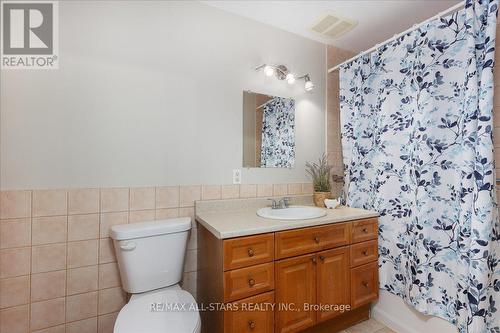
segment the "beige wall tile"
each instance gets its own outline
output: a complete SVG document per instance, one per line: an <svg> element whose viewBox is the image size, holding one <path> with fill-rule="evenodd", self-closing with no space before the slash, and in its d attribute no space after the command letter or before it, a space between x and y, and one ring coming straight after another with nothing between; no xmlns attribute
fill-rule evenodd
<svg viewBox="0 0 500 333"><path fill-rule="evenodd" d="M6 249L0 250L0 278L5 278L10 277L21 276L30 274L30 258L31 252L29 247L23 248Z"/></svg>
<svg viewBox="0 0 500 333"><path fill-rule="evenodd" d="M305 194L311 194L315 191L314 190L312 183L303 183L302 186L302 193Z"/></svg>
<svg viewBox="0 0 500 333"><path fill-rule="evenodd" d="M52 271L61 270L66 268L66 257L67 243L62 243L60 244L55 244L36 246L32 247L32 273L38 273Z"/></svg>
<svg viewBox="0 0 500 333"><path fill-rule="evenodd" d="M17 277L4 279L0 279L0 308L3 308L21 305L29 303L30 295L30 276L23 276Z"/></svg>
<svg viewBox="0 0 500 333"><path fill-rule="evenodd" d="M24 219L18 219L0 220L0 248L11 248L16 247L31 246L31 220L28 218Z"/></svg>
<svg viewBox="0 0 500 333"><path fill-rule="evenodd" d="M66 326L66 333L97 333L98 328L97 325L97 317L87 319L69 323Z"/></svg>
<svg viewBox="0 0 500 333"><path fill-rule="evenodd" d="M150 221L154 221L155 219L155 210L142 210L140 211L131 211L129 214L129 223L134 223Z"/></svg>
<svg viewBox="0 0 500 333"><path fill-rule="evenodd" d="M222 190L220 185L204 185L206 186L202 186L202 200L214 200L221 199L221 192Z"/></svg>
<svg viewBox="0 0 500 333"><path fill-rule="evenodd" d="M103 289L107 288L118 287L121 285L120 275L117 263L109 263L105 264L99 265L99 289Z"/></svg>
<svg viewBox="0 0 500 333"><path fill-rule="evenodd" d="M67 241L67 216L52 216L50 217L43 217L33 218L32 225L32 245L39 245L55 243L61 243Z"/></svg>
<svg viewBox="0 0 500 333"><path fill-rule="evenodd" d="M184 272L192 272L197 270L197 250L187 250L186 253L184 268Z"/></svg>
<svg viewBox="0 0 500 333"><path fill-rule="evenodd" d="M190 233L189 239L188 240L187 249L189 250L193 249L197 249L197 234L196 230L192 230Z"/></svg>
<svg viewBox="0 0 500 333"><path fill-rule="evenodd" d="M98 262L98 240L87 240L85 241L69 242L68 247L67 264L68 268L75 268L85 266L96 265Z"/></svg>
<svg viewBox="0 0 500 333"><path fill-rule="evenodd" d="M302 184L298 183L291 183L293 184L288 184L288 194L291 195L298 195L302 194Z"/></svg>
<svg viewBox="0 0 500 333"><path fill-rule="evenodd" d="M67 191L63 189L52 189L50 190L37 190L33 191L33 216L36 217L48 216L67 215Z"/></svg>
<svg viewBox="0 0 500 333"><path fill-rule="evenodd" d="M158 220L171 218L175 218L179 216L179 209L177 208L169 208L165 209L157 209L155 212L155 219Z"/></svg>
<svg viewBox="0 0 500 333"><path fill-rule="evenodd" d="M274 184L273 187L273 196L284 196L288 195L288 185L286 184Z"/></svg>
<svg viewBox="0 0 500 333"><path fill-rule="evenodd" d="M0 311L0 332L4 333L27 333L29 329L29 305L23 305L22 306L7 308Z"/></svg>
<svg viewBox="0 0 500 333"><path fill-rule="evenodd" d="M68 241L75 241L82 240L95 239L99 238L99 214L86 214L84 215L74 215L68 216Z"/></svg>
<svg viewBox="0 0 500 333"><path fill-rule="evenodd" d="M44 273L34 274L31 277L31 301L34 302L45 300L52 299L65 296L66 292L66 270L59 271L49 272Z"/></svg>
<svg viewBox="0 0 500 333"><path fill-rule="evenodd" d="M99 315L118 311L125 305L126 301L126 296L120 287L116 287L118 288L114 288L99 290L99 302L98 311Z"/></svg>
<svg viewBox="0 0 500 333"><path fill-rule="evenodd" d="M98 268L97 264L92 266L87 266L68 270L67 285L67 295L70 295L94 291L98 289Z"/></svg>
<svg viewBox="0 0 500 333"><path fill-rule="evenodd" d="M100 238L104 238L109 236L109 229L114 225L127 224L129 216L128 217L128 212L118 212L114 213L104 213L100 215Z"/></svg>
<svg viewBox="0 0 500 333"><path fill-rule="evenodd" d="M240 185L223 185L222 188L222 199L230 199L239 198L240 196Z"/></svg>
<svg viewBox="0 0 500 333"><path fill-rule="evenodd" d="M196 228L195 215L194 207L189 207L187 208L180 208L179 211L179 217L190 217L191 219L192 224L192 228Z"/></svg>
<svg viewBox="0 0 500 333"><path fill-rule="evenodd" d="M179 207L179 190L180 192L179 186L171 186L167 187L156 187L156 209L165 208L175 208Z"/></svg>
<svg viewBox="0 0 500 333"><path fill-rule="evenodd" d="M98 292L94 290L94 292L87 293L70 296L67 297L66 304L66 321L69 322L89 318L97 316Z"/></svg>
<svg viewBox="0 0 500 333"><path fill-rule="evenodd" d="M74 189L68 191L68 214L82 214L99 213L99 189L92 188L94 189Z"/></svg>
<svg viewBox="0 0 500 333"><path fill-rule="evenodd" d="M181 281L182 289L183 289L194 295L196 294L196 285L197 273L198 272L195 271L191 272L187 272L183 274L182 283Z"/></svg>
<svg viewBox="0 0 500 333"><path fill-rule="evenodd" d="M65 315L64 311L65 307L65 298L59 298L35 303L31 303L31 317L30 315L31 329L33 330L40 329L65 323Z"/></svg>
<svg viewBox="0 0 500 333"><path fill-rule="evenodd" d="M241 185L240 186L240 198L253 198L257 196L257 185L253 184L243 184Z"/></svg>
<svg viewBox="0 0 500 333"><path fill-rule="evenodd" d="M20 218L31 217L31 202L32 191L19 190L21 191L0 191L0 219L15 218Z"/></svg>
<svg viewBox="0 0 500 333"><path fill-rule="evenodd" d="M113 312L115 313L106 314L98 317L98 333L113 333L114 326L118 313L119 312Z"/></svg>
<svg viewBox="0 0 500 333"><path fill-rule="evenodd" d="M100 189L100 209L101 213L108 212L112 212L129 211L129 188L108 188L106 189Z"/></svg>
<svg viewBox="0 0 500 333"><path fill-rule="evenodd" d="M112 239L109 238L99 239L99 263L101 263L116 262L116 258Z"/></svg>
<svg viewBox="0 0 500 333"><path fill-rule="evenodd" d="M258 184L257 187L257 196L260 197L269 197L273 196L273 184Z"/></svg>
<svg viewBox="0 0 500 333"><path fill-rule="evenodd" d="M194 202L198 200L201 200L201 186L181 186L180 189L180 197L179 201L180 207L190 207L194 206Z"/></svg>
<svg viewBox="0 0 500 333"><path fill-rule="evenodd" d="M130 188L130 210L142 210L155 209L155 187L140 187L138 188Z"/></svg>
<svg viewBox="0 0 500 333"><path fill-rule="evenodd" d="M65 325L57 325L59 326L55 326L47 328L40 330L32 331L32 333L66 333L66 329Z"/></svg>

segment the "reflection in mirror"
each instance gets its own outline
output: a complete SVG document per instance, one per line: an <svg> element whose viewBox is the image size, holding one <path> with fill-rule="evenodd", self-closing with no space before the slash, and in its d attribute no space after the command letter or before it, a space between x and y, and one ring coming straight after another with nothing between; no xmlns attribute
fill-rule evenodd
<svg viewBox="0 0 500 333"><path fill-rule="evenodd" d="M280 168L293 168L295 160L295 100L290 98L285 98L245 91L243 95L243 167Z"/></svg>

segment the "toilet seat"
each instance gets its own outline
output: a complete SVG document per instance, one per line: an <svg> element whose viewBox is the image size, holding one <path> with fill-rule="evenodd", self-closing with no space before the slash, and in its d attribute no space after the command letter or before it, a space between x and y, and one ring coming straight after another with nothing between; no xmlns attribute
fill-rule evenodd
<svg viewBox="0 0 500 333"><path fill-rule="evenodd" d="M201 324L196 302L192 295L188 292L179 288L167 288L139 294L133 295L131 299L122 309L119 313L114 326L114 333L196 333L200 332Z"/></svg>

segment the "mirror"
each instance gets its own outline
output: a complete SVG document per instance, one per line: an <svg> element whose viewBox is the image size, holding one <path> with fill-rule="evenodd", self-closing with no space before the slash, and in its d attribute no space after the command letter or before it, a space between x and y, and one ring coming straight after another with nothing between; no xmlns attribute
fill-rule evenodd
<svg viewBox="0 0 500 333"><path fill-rule="evenodd" d="M286 98L246 91L243 94L243 167L272 168L293 168L295 160L295 100L290 98Z"/></svg>

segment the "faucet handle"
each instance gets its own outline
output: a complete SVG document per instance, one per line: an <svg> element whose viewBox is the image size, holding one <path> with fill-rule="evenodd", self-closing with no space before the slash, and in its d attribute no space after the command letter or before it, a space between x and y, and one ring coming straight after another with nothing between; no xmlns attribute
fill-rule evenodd
<svg viewBox="0 0 500 333"><path fill-rule="evenodd" d="M270 200L271 202L271 208L274 209L278 208L278 202L274 199L270 198L266 200Z"/></svg>
<svg viewBox="0 0 500 333"><path fill-rule="evenodd" d="M283 197L283 200L282 198L285 208L288 208L289 206L289 205L291 198L289 197Z"/></svg>

